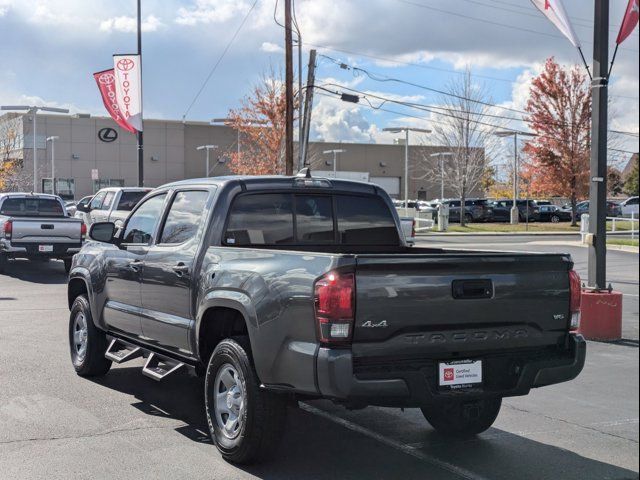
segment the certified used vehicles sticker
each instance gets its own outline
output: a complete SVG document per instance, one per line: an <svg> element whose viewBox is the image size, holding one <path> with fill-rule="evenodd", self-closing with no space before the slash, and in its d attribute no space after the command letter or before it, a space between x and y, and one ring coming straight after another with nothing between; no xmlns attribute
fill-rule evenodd
<svg viewBox="0 0 640 480"><path fill-rule="evenodd" d="M459 360L461 361L443 362L439 362L439 386L443 387L458 388L463 388L472 386L477 384L482 383L482 360Z"/></svg>

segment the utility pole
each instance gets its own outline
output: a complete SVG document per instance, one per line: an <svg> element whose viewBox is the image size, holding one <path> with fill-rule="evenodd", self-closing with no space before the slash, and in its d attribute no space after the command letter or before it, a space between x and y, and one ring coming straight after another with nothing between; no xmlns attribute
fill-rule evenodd
<svg viewBox="0 0 640 480"><path fill-rule="evenodd" d="M141 129L137 133L138 170L138 187L144 187L144 176L143 133ZM137 52L140 65L140 72L142 72L142 47L141 24L141 0L137 0ZM142 85L140 85L141 93L141 102L142 100ZM141 113L142 111L142 104L141 106Z"/></svg>
<svg viewBox="0 0 640 480"><path fill-rule="evenodd" d="M52 191L53 195L56 195L56 190L55 167L55 141L59 139L59 136L51 136L46 138L46 142L51 142L51 167L52 187Z"/></svg>
<svg viewBox="0 0 640 480"><path fill-rule="evenodd" d="M607 138L608 104L608 59L609 15L609 0L595 0L592 96L592 118L590 174L589 221L588 261L588 286L598 291L606 289L606 203L607 181Z"/></svg>
<svg viewBox="0 0 640 480"><path fill-rule="evenodd" d="M293 137L294 133L293 126L294 110L293 93L293 56L292 33L292 14L291 10L292 4L292 0L285 0L285 61L286 65L285 78L286 113L285 124L285 175L293 175Z"/></svg>
<svg viewBox="0 0 640 480"><path fill-rule="evenodd" d="M302 131L301 142L299 146L300 152L301 152L299 170L303 168L307 165L308 144L309 138L310 124L313 105L313 99L315 78L316 56L316 50L312 49L310 52L309 59L307 85L305 93L304 115L301 124Z"/></svg>

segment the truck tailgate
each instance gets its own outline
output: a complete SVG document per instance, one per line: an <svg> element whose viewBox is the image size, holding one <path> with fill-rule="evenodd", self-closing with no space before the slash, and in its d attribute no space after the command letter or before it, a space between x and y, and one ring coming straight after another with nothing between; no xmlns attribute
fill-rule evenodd
<svg viewBox="0 0 640 480"><path fill-rule="evenodd" d="M407 255L358 255L356 261L356 313L352 347L355 356L428 356L435 358L443 355L454 356L470 352L496 351L557 345L565 339L569 322L570 296L568 271L573 267L569 255L555 254L469 252L448 253Z"/></svg>
<svg viewBox="0 0 640 480"><path fill-rule="evenodd" d="M82 221L74 218L44 217L25 218L23 217L11 217L12 225L11 243L18 245L22 243L29 244L40 243L53 244L60 243L81 245L81 229Z"/></svg>

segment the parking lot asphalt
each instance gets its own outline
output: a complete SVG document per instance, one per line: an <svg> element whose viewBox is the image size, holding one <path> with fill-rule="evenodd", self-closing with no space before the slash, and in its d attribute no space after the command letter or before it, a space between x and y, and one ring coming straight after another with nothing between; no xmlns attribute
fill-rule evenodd
<svg viewBox="0 0 640 480"><path fill-rule="evenodd" d="M138 360L115 367L103 379L87 380L76 376L70 363L67 342L68 315L65 274L61 262L38 263L14 262L0 278L0 478L15 479L130 479L240 479L249 478L272 479L543 479L638 479L638 265L638 255L615 251L608 256L611 281L625 293L625 335L630 341L619 344L589 342L585 370L572 382L536 390L526 397L507 398L493 428L469 441L446 440L436 435L419 410L372 408L350 411L326 401L307 402L290 411L280 453L268 464L240 468L222 460L208 438L204 413L202 380L183 372L158 383L140 374L142 364ZM466 248L543 251L570 251L579 270L586 269L586 250L575 247L575 251L548 244L524 244L522 239L495 242L469 242ZM462 248L460 239L445 242L448 246ZM436 244L429 238L418 243Z"/></svg>

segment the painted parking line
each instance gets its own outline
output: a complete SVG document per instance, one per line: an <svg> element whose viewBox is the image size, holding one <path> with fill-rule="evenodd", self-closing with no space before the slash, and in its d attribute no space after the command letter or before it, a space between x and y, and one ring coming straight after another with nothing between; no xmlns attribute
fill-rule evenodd
<svg viewBox="0 0 640 480"><path fill-rule="evenodd" d="M422 452L411 446L391 439L362 426L340 417L334 415L300 401L299 405L301 409L309 413L313 414L340 425L350 430L366 436L397 450L409 455L462 478L469 480L488 480L485 478L475 473Z"/></svg>

